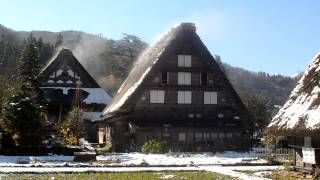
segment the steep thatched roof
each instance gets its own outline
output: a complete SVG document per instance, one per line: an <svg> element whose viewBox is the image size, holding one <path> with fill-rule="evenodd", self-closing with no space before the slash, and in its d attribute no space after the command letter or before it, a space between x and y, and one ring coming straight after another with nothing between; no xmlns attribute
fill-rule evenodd
<svg viewBox="0 0 320 180"><path fill-rule="evenodd" d="M72 65L75 69L81 75L82 81L87 81L83 84L86 85L86 88L100 88L100 87L96 82L94 79L86 70L74 55L70 49L61 49L49 60L47 64L41 71L41 75L45 77L48 74L52 73L52 71L56 71L59 66L64 63L66 63Z"/></svg>
<svg viewBox="0 0 320 180"><path fill-rule="evenodd" d="M315 56L315 57L311 62L309 66L295 88L292 92L288 100L271 122L268 127L268 132L271 133L303 133L301 134L314 133L320 131L320 53Z"/></svg>
<svg viewBox="0 0 320 180"><path fill-rule="evenodd" d="M83 99L83 103L90 104L103 104L103 108L110 103L112 99L110 95L106 91L100 87L94 79L86 70L77 59L73 54L70 49L61 49L48 63L41 71L42 84L41 88L46 91L48 96L50 93L50 97L47 97L53 101L57 98L55 93L55 89L61 92L64 96L71 94L69 98L73 98L73 94L76 89L76 83L47 83L53 73L62 68L63 65L68 65L76 75L80 77L81 81L81 85L80 89L88 96ZM67 97L63 98L68 99ZM98 110L101 111L102 109Z"/></svg>
<svg viewBox="0 0 320 180"><path fill-rule="evenodd" d="M175 46L177 42L184 43L181 39L188 37L194 38L194 44L201 53L202 56L208 59L207 65L211 67L212 70L217 71L216 73L220 75L223 80L225 87L234 93L235 102L240 105L240 111L245 114L247 110L245 106L227 78L207 48L203 43L200 38L197 34L195 25L192 23L183 23L176 27L173 28L158 41L152 46L146 49L138 59L133 68L124 82L118 91L116 95L111 103L103 112L103 119L108 119L115 116L125 116L129 114L134 109L136 101L136 97L137 99L144 90L139 88L145 82L144 80L148 78L161 62ZM146 125L149 123L141 122L135 122ZM179 122L180 126L182 124L186 125L186 122ZM157 122L152 121L154 125ZM170 125L174 122L170 121ZM165 122L158 122L163 124Z"/></svg>
<svg viewBox="0 0 320 180"><path fill-rule="evenodd" d="M103 115L110 115L117 111L118 112L122 112L122 107L126 106L127 100L132 96L136 89L142 82L150 71L151 69L157 62L165 50L177 36L180 33L185 30L195 30L195 25L192 23L182 23L182 24L172 29L158 41L153 45L148 48L141 54L127 78L118 91L111 104L104 110Z"/></svg>

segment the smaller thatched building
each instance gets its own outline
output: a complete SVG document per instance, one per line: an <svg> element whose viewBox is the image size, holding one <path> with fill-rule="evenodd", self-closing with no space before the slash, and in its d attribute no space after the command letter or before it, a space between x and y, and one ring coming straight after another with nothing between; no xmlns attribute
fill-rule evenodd
<svg viewBox="0 0 320 180"><path fill-rule="evenodd" d="M298 84L292 92L288 100L271 122L268 127L267 132L278 137L278 139L283 139L287 142L288 146L293 148L295 153L294 156L294 164L297 169L312 171L316 170L320 164L320 54L317 54L310 64L308 68L301 79Z"/></svg>
<svg viewBox="0 0 320 180"><path fill-rule="evenodd" d="M84 110L83 115L85 119L90 120L96 119L101 116L101 111L110 103L112 99L96 82L76 58L70 49L62 49L49 62L41 71L41 87L45 99L48 104L48 112L49 120L53 125L62 122L72 107L76 104ZM90 139L96 141L96 129L90 124L88 131L89 137L92 134Z"/></svg>

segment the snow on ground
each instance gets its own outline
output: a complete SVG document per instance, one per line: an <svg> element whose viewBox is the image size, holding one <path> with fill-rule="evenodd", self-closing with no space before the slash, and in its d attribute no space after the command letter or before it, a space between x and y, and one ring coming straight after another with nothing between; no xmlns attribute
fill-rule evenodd
<svg viewBox="0 0 320 180"><path fill-rule="evenodd" d="M246 174L240 171L264 171L279 170L284 168L280 166L199 166L200 169L207 171L214 172L231 176L232 177L234 177L245 180L253 180L251 179L258 180L265 180L269 178L260 177L262 176L260 175L254 175L256 174L250 175Z"/></svg>
<svg viewBox="0 0 320 180"><path fill-rule="evenodd" d="M21 167L38 166L64 166L66 162L72 162L73 160L73 156L54 155L50 156L6 156L0 155L0 167L13 167L17 166Z"/></svg>
<svg viewBox="0 0 320 180"><path fill-rule="evenodd" d="M246 153L232 152L225 152L223 153L179 153L157 154L127 153L109 154L97 156L97 162L89 163L81 163L73 162L73 156L61 156L57 155L47 156L0 156L0 173L40 173L63 172L123 172L146 171L208 171L215 172L243 179L264 179L261 174L248 175L241 171L267 171L280 169L283 167L277 166L265 166L266 160L258 159L253 152ZM253 166L248 166L248 164L256 164ZM145 166L140 166L144 164Z"/></svg>
<svg viewBox="0 0 320 180"><path fill-rule="evenodd" d="M160 166L177 166L200 165L218 165L225 164L229 165L240 164L263 164L268 162L262 159L257 158L253 152L246 153L230 152L226 152L224 153L183 153L153 154L131 153L113 153L102 155L97 156L97 162L93 163L81 163L81 165L94 166L137 166L141 165ZM51 156L0 156L0 167L11 166L27 167L34 166L49 166L51 167L56 166L58 167L66 165L66 161L69 166L77 166L78 163L73 162L73 156L62 156L55 155Z"/></svg>
<svg viewBox="0 0 320 180"><path fill-rule="evenodd" d="M211 153L186 153L164 154L153 154L131 153L115 154L111 154L104 156L97 156L97 160L113 162L112 164L119 165L139 165L145 163L151 165L188 165L192 164L199 165L227 164L250 163L258 164L267 163L267 161L262 159L258 159L253 152L248 153L228 152L223 153L219 153L215 154Z"/></svg>

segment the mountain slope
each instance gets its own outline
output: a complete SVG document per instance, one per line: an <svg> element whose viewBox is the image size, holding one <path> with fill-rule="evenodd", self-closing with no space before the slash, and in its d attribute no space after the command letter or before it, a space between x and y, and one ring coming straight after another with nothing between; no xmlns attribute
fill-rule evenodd
<svg viewBox="0 0 320 180"><path fill-rule="evenodd" d="M59 34L63 36L63 42L56 50L60 48L70 48L78 59L103 88L107 90L110 94L114 94L120 86L122 82L127 75L137 57L145 48L147 44L134 35L130 35L124 34L123 38L119 40L107 39L99 36L86 33L79 31L64 31L60 32L38 31L32 31L33 36L51 44L54 45ZM299 77L290 77L278 75L272 75L262 72L253 72L227 64L219 62L222 68L225 72L233 85L242 98L249 94L252 94L265 97L270 100L271 106L276 105L282 106L287 99L291 91L296 84ZM20 54L19 48L24 40L30 35L30 32L22 31L15 31L0 25L0 47L2 41L4 41L3 46L8 48L8 44L16 49L14 50L6 52L6 57L11 57L10 61L17 61ZM0 48L0 60L4 53ZM4 71L0 63L0 68L1 72ZM16 66L16 63L12 63L11 66Z"/></svg>

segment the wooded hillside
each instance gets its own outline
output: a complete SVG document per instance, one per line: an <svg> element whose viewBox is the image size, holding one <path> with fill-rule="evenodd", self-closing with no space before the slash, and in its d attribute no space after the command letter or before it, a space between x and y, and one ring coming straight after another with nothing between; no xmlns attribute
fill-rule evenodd
<svg viewBox="0 0 320 180"><path fill-rule="evenodd" d="M127 75L137 57L147 45L143 40L133 35L123 34L123 38L119 40L108 39L99 35L94 35L78 31L48 32L50 31L32 31L33 35L37 40L41 60L44 65L59 48L66 47L71 49L75 55L102 87L110 93L114 95ZM263 97L270 103L269 106L279 105L282 106L288 97L289 94L301 76L293 77L295 78L279 75L272 75L262 72L253 72L227 64L220 62L221 66L236 89L242 98L251 94ZM30 34L30 32L21 32L12 30L0 25L0 74L7 76L13 80L17 71L17 63L20 56L21 49L25 40Z"/></svg>

